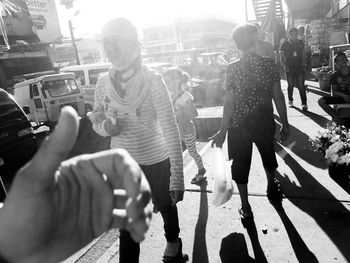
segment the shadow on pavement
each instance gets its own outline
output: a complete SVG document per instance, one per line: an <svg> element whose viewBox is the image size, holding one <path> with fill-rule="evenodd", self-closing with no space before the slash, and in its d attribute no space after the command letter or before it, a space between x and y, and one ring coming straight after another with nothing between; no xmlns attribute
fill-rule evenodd
<svg viewBox="0 0 350 263"><path fill-rule="evenodd" d="M254 220L252 223L247 226L247 231L251 241L254 253L255 259L256 260L252 262L267 263L267 260L265 256L264 252L261 247L258 236L258 234Z"/></svg>
<svg viewBox="0 0 350 263"><path fill-rule="evenodd" d="M277 204L272 205L276 210L282 221L287 233L293 249L297 258L299 262L312 263L317 263L318 261L314 254L311 252L303 240L294 226L292 222L287 215L281 203Z"/></svg>
<svg viewBox="0 0 350 263"><path fill-rule="evenodd" d="M308 117L313 121L323 128L326 128L327 124L331 124L331 121L325 117L317 114L313 112L307 111L302 111L301 109L297 108L294 107L295 110L303 114L307 117Z"/></svg>
<svg viewBox="0 0 350 263"><path fill-rule="evenodd" d="M309 141L309 136L290 124L290 137L286 142L282 143L295 154L310 164L314 166L323 169L329 168L325 161L321 153L311 149L311 144ZM284 151L282 148L278 149L275 146L275 152L280 155L283 160L283 157L278 151L282 149L283 153ZM276 130L279 131L281 126L276 122ZM275 114L275 119L280 120Z"/></svg>
<svg viewBox="0 0 350 263"><path fill-rule="evenodd" d="M208 217L208 208L207 185L208 185L207 181L204 181L199 184L201 192L200 195L200 205L198 218L197 223L195 229L194 243L193 247L192 262L195 263L209 263L206 240L206 228Z"/></svg>
<svg viewBox="0 0 350 263"><path fill-rule="evenodd" d="M299 182L300 186L291 181L287 174L282 175L277 173L276 178L280 181L282 188L286 194L290 202L313 218L318 225L332 241L346 259L350 262L350 252L348 238L348 232L350 232L350 212L322 185L308 172L291 156L287 152L286 154L281 146L277 145L276 149L277 153L283 155L284 162L288 165ZM307 193L313 193L315 197L313 200L321 200L332 202L329 206L325 207L319 206L315 206L313 201L302 200L303 196L307 197Z"/></svg>
<svg viewBox="0 0 350 263"><path fill-rule="evenodd" d="M255 262L254 259L249 256L247 246L244 235L241 233L236 233L236 232L230 234L226 237L222 239L220 250L219 255L220 253L220 258L222 263L250 263Z"/></svg>

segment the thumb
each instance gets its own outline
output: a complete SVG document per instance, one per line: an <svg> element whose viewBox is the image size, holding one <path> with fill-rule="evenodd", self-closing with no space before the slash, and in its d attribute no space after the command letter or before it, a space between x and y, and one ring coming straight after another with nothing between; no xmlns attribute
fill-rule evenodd
<svg viewBox="0 0 350 263"><path fill-rule="evenodd" d="M30 183L39 183L40 186L45 187L50 185L54 178L54 175L61 162L66 159L67 156L73 147L77 137L79 126L78 115L72 107L64 107L61 111L60 117L57 125L54 131L42 144L42 145L29 164L20 170L19 175L26 178Z"/></svg>

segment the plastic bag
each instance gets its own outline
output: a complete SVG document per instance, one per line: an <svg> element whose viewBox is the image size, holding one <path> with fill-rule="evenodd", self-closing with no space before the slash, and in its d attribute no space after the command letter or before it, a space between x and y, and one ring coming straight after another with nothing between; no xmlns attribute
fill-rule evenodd
<svg viewBox="0 0 350 263"><path fill-rule="evenodd" d="M213 199L212 204L215 206L219 206L223 204L228 201L231 197L234 189L231 174L226 164L226 160L222 149L216 147L213 160L214 164L213 171L215 171L215 174L213 188Z"/></svg>

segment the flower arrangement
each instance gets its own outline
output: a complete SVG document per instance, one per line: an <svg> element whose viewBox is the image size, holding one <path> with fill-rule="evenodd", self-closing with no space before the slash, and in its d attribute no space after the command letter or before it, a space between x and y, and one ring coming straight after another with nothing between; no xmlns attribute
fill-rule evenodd
<svg viewBox="0 0 350 263"><path fill-rule="evenodd" d="M350 162L350 130L343 126L338 126L334 123L326 126L328 127L323 130L318 132L318 135L314 139L310 139L312 146L312 148L323 153L324 156L329 164L343 164L348 165Z"/></svg>

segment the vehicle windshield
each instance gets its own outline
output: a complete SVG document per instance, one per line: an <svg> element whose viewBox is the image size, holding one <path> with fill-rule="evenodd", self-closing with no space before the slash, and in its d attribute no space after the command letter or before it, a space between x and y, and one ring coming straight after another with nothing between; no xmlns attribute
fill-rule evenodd
<svg viewBox="0 0 350 263"><path fill-rule="evenodd" d="M16 103L11 99L10 100L8 96L0 96L0 121L1 125L12 122L15 122L21 120L26 120L26 117Z"/></svg>
<svg viewBox="0 0 350 263"><path fill-rule="evenodd" d="M77 94L80 92L78 88L74 79L60 79L58 80L51 80L43 82L42 86L44 90L48 92L51 97L59 97L68 95Z"/></svg>
<svg viewBox="0 0 350 263"><path fill-rule="evenodd" d="M105 68L101 69L96 69L90 70L88 71L89 77L90 86L91 85L96 85L98 79L102 74L103 73L104 73L109 71L109 68Z"/></svg>

